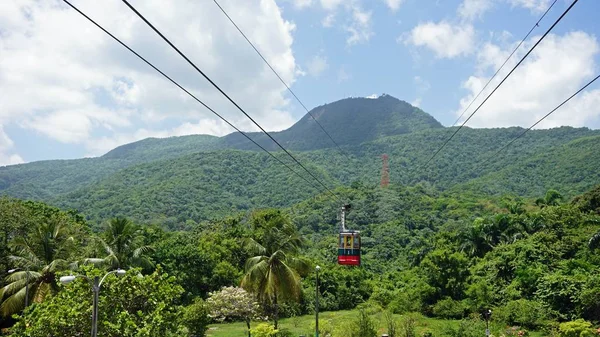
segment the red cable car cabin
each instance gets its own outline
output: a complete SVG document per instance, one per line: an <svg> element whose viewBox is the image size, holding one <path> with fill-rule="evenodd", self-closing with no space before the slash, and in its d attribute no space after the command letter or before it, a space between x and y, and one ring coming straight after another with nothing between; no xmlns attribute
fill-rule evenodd
<svg viewBox="0 0 600 337"><path fill-rule="evenodd" d="M355 265L357 266L361 264L360 251L360 232L356 231L348 231L344 232L340 232L339 236L338 251L338 264L343 265Z"/></svg>

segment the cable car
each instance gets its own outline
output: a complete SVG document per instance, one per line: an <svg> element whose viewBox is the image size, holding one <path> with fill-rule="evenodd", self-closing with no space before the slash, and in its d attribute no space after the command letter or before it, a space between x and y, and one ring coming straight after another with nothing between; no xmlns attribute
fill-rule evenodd
<svg viewBox="0 0 600 337"><path fill-rule="evenodd" d="M361 265L360 252L360 232L356 231L347 231L339 233L338 258L338 264L343 265Z"/></svg>
<svg viewBox="0 0 600 337"><path fill-rule="evenodd" d="M346 229L345 224L345 213L350 210L351 206L350 204L342 206L341 217L341 225L338 243L338 264L345 265L357 266L361 264L360 252L361 248L360 232Z"/></svg>

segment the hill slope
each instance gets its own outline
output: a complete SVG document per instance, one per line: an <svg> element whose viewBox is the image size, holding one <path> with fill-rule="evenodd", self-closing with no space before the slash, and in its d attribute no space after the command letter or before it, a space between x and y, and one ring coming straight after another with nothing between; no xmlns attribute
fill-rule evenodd
<svg viewBox="0 0 600 337"><path fill-rule="evenodd" d="M431 116L419 109L405 102L385 94L376 99L362 98L348 98L312 109L311 113L339 145L346 147L356 146L365 142L392 135L406 134L418 131L444 128L441 124ZM285 147L291 150L300 150L304 151L325 148L330 148L335 146L311 116L307 114L290 128L284 131L272 133L273 137ZM256 146L239 134L235 133L224 137L224 141L230 146L240 149L256 150ZM278 150L277 146L265 135L260 133L250 133L250 137L268 149Z"/></svg>
<svg viewBox="0 0 600 337"><path fill-rule="evenodd" d="M339 152L311 118L306 116L289 129L274 135L331 188L359 181L371 185L379 184L382 153L390 154L391 184L412 185L426 181L435 188L451 193L468 189L472 194L487 195L516 194L526 197L540 196L549 188L557 189L569 197L588 189L600 181L600 132L583 128L564 127L548 130L535 130L483 166L479 165L512 138L521 132L523 128L489 129L463 129L447 147L426 167L420 167L452 131L422 111L390 96L382 96L377 99L356 98L343 100L314 109L313 113L350 156L350 160ZM159 222L176 228L188 219L199 221L221 216L233 211L259 207L286 207L324 191L308 185L264 153L258 152L244 140L236 140L239 133L223 137L191 136L144 140L116 148L102 157L76 160L38 162L0 168L0 191L4 194L21 198L46 201L58 206L78 209L96 223L116 215L127 215L145 222ZM274 152L299 171L305 174L280 152ZM263 136L253 135L271 149Z"/></svg>

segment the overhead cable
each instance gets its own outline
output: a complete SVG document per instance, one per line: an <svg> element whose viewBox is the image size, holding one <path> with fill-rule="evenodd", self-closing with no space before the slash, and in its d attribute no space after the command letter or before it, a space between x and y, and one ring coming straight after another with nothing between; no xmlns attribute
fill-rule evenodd
<svg viewBox="0 0 600 337"><path fill-rule="evenodd" d="M295 98L308 114L316 123L324 133L328 136L331 141L338 149L341 153L345 155L347 159L351 159L347 154L333 138L326 130L294 92L290 87L282 78L279 74L271 65L253 43L249 39L243 31L239 27L220 4L217 0L213 0L214 2L222 12L229 20L233 25L265 63L281 82L291 94Z"/></svg>
<svg viewBox="0 0 600 337"><path fill-rule="evenodd" d="M258 123L242 108L223 90L209 77L200 69L182 52L152 24L134 7L126 0L122 0L127 6L170 46L183 58L215 88L226 98L264 133L296 163L326 190L333 195L339 200L341 199L328 187L310 171L294 156L286 149L268 132Z"/></svg>
<svg viewBox="0 0 600 337"><path fill-rule="evenodd" d="M168 80L195 100L222 120L227 124L253 143L292 172L298 176L314 188L320 191L320 188L316 187L313 183L293 169L287 164L267 150L251 138L244 132L239 129L221 115L198 98L150 62L115 36L88 16L67 0L62 0L68 5L89 21L124 47ZM336 198L338 197L334 194Z"/></svg>
<svg viewBox="0 0 600 337"><path fill-rule="evenodd" d="M566 15L573 7L579 0L574 0L573 2L544 34L534 45L521 59L512 69L492 91L475 110L454 132L435 152L426 162L418 168L426 167L442 150L454 137L462 128L479 110L496 91L510 76L525 60L553 29Z"/></svg>

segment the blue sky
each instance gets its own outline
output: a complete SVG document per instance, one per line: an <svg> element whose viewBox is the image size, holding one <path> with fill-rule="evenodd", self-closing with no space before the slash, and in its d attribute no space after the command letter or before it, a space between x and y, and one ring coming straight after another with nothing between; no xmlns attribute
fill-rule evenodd
<svg viewBox="0 0 600 337"><path fill-rule="evenodd" d="M309 108L347 97L386 93L418 106L446 125L451 125L483 85L550 4L551 0L462 0L458 1L392 0L221 0L222 5ZM148 137L166 137L200 133L222 135L231 132L230 128L184 95L59 1L0 2L0 165L40 160L101 155L116 146ZM154 23L268 130L279 130L289 127L305 113L211 1L187 1L138 0L131 2ZM540 46L468 124L472 127L528 126L599 73L600 60L599 27L595 13L600 12L600 1L580 0ZM94 1L78 0L73 3L243 129L255 129L163 43L118 0ZM600 128L600 86L594 85L542 124L543 128L564 125ZM559 0L553 8L507 66L507 71L572 2Z"/></svg>

